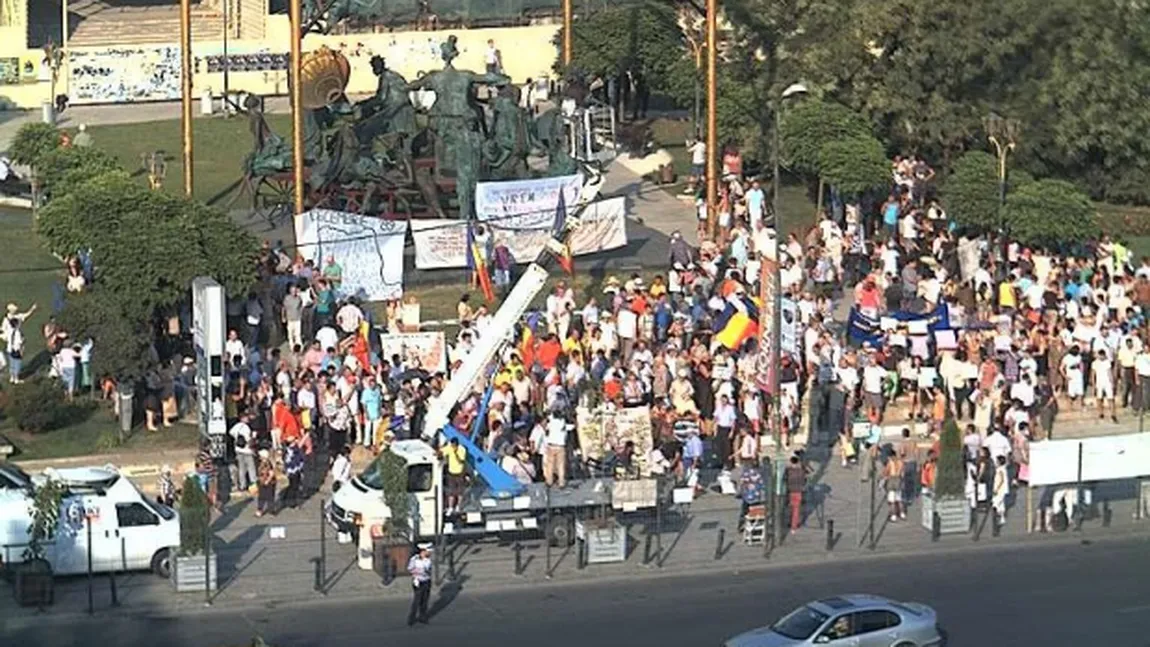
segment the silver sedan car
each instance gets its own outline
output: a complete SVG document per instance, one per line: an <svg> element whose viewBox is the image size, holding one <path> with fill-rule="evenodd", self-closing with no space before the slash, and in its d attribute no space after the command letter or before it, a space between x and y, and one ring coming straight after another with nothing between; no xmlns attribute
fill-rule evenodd
<svg viewBox="0 0 1150 647"><path fill-rule="evenodd" d="M832 597L811 602L793 611L772 625L741 634L728 640L724 647L802 647L825 644L830 647L941 647L944 638L938 626L936 612L926 605L910 602L900 602L874 595L852 594Z"/></svg>

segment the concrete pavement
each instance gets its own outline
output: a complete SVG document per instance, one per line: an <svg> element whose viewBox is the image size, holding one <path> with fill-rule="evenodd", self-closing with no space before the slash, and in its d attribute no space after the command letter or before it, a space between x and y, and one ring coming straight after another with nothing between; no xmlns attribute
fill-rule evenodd
<svg viewBox="0 0 1150 647"><path fill-rule="evenodd" d="M163 613L140 616L101 613L98 617L0 616L6 643L48 646L85 644L97 635L103 643L125 646L164 644L173 647L199 647L247 644L257 634L276 647L463 644L485 647L539 641L555 647L640 644L677 645L717 645L728 636L769 623L801 603L835 594L865 592L927 603L936 609L951 647L1031 645L1074 647L1091 644L1140 647L1150 633L1150 585L1144 576L1150 567L1150 546L1145 539L998 547L945 559L932 555L772 569L768 572L732 572L728 570L662 578L657 584L643 579L603 581L591 578L576 585L545 584L478 595L469 582L439 590L432 598L433 617L429 627L405 628L409 592L360 600L314 600L307 604L282 605L272 601L241 609L219 604L210 612L202 609L175 616Z"/></svg>
<svg viewBox="0 0 1150 647"><path fill-rule="evenodd" d="M949 535L934 543L922 525L919 507L912 503L907 521L888 521L880 490L876 492L874 514L869 516L871 484L859 482L859 472L833 463L817 468L804 512L805 525L767 555L762 546L745 545L738 529L738 500L711 490L691 504L661 514L624 517L629 538L628 557L624 563L577 567L575 552L552 549L550 556L542 540L524 539L517 574L514 544L491 541L451 546L456 582L475 592L538 587L545 584L663 578L680 574L732 573L801 565L834 564L846 565L876 557L897 558L925 553L936 557L961 554L971 559L1002 546L1025 546L1032 549L1119 537L1150 537L1150 522L1136 521L1132 485L1098 493L1098 510L1109 509L1107 528L1102 518L1087 520L1081 532L1047 534L1026 533L1025 497L1015 501L1000 535L995 536L990 525L981 525L977 535ZM254 518L252 501L241 495L214 524L222 590L212 596L215 608L226 609L291 605L322 599L354 600L404 598L408 593L405 579L382 589L378 575L356 567L354 546L337 544L330 529L321 529L321 498L315 497L298 510L285 510L275 517ZM112 612L109 578L101 576L96 579L95 604L99 614L179 614L202 608L204 597L200 594L175 595L167 583L145 572L117 577L120 609ZM87 609L87 579L74 577L60 582L51 615L81 613ZM0 597L0 616L24 616L29 612L13 607L10 599ZM326 555L321 594L315 591L317 558ZM832 550L827 549L827 528L833 525ZM449 553L441 553L445 576ZM872 517L874 546L869 532Z"/></svg>

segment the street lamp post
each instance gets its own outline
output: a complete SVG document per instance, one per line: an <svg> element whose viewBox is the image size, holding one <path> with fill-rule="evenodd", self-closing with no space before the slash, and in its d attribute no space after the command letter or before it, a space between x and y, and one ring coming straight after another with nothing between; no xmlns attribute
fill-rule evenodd
<svg viewBox="0 0 1150 647"><path fill-rule="evenodd" d="M783 466L781 393L779 376L781 364L781 321L782 303L781 280L781 255L783 234L780 190L780 144L781 108L786 99L804 94L808 91L805 85L796 82L785 89L776 103L773 139L773 193L772 208L774 212L775 250L773 273L770 279L773 283L773 306L771 368L774 372L772 382L772 411L775 475L774 500L776 538L775 545L781 544L784 531L782 508L783 494Z"/></svg>
<svg viewBox="0 0 1150 647"><path fill-rule="evenodd" d="M1005 205L1007 188L1006 183L1006 165L1009 154L1014 150L1020 128L1018 120L1004 118L994 112L984 118L984 125L989 141L995 148L998 161L999 193L1000 208ZM1000 230L1004 225L1000 210Z"/></svg>

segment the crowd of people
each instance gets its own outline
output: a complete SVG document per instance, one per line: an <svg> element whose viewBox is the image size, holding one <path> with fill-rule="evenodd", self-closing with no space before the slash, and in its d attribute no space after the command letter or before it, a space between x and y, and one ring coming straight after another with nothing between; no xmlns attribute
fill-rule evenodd
<svg viewBox="0 0 1150 647"><path fill-rule="evenodd" d="M717 224L700 211L698 247L673 232L665 271L609 278L582 296L560 279L540 308L524 317L513 343L503 349L486 418L474 425L482 393L474 392L455 410L457 427L478 429L475 441L519 478L561 483L586 466L572 462L579 436L567 432L576 406L649 407L654 438L643 469L698 484L700 468L740 474L744 491L758 491L751 474L775 436L790 449L800 429L808 429L807 445L835 447L845 468L865 458L885 484L893 521L906 519L906 506L921 488L931 488L938 445L920 456L950 418L963 425L971 504L992 506L1003 518L1010 489L1027 480L1029 442L1051 438L1059 407L1094 407L1099 419L1117 422L1118 409L1150 406L1150 346L1146 337L1146 308L1150 307L1150 259L1135 261L1126 245L1107 236L1054 249L1030 248L1007 236L969 231L955 225L933 193L933 170L919 158L895 158L888 197L864 209L833 196L813 227L778 237L762 182L745 176L737 149L724 149ZM419 436L430 400L481 338L490 334L493 308L464 293L457 306L458 328L449 332L448 371L438 371L406 356L384 356L381 335L402 330L399 304L390 304L379 322L371 309L341 291L342 269L335 258L304 262L279 245L264 243L257 291L228 303L227 472L238 489L258 491L261 515L316 490L329 469L341 483L350 477L350 446L376 451L389 439ZM757 324L763 251L777 247L781 296L796 317L778 367L765 368ZM176 363L149 381L145 406L150 430L193 408L194 366ZM56 359L53 368L70 393L90 384L91 342L77 344L49 324L43 333ZM10 376L18 380L25 313L11 303L3 325ZM634 464L634 446L610 447L610 460L625 468ZM514 283L513 266L490 262L502 291ZM70 269L69 291L84 290L86 272L78 263ZM777 406L765 389L770 371L779 380ZM703 166L696 164L688 190L700 188ZM693 158L706 160L705 144L692 142ZM279 498L273 492L280 475L289 483ZM214 469L206 457L201 472Z"/></svg>

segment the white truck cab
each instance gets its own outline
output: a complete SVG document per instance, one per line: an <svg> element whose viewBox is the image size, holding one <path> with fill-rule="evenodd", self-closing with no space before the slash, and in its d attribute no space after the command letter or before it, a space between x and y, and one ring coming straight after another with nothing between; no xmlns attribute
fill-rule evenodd
<svg viewBox="0 0 1150 647"><path fill-rule="evenodd" d="M412 514L409 520L415 538L434 537L436 533L442 494L442 472L439 456L431 446L422 440L412 439L394 441L388 449L405 461L407 468L407 491ZM329 513L330 522L341 532L352 533L355 527L365 523L383 523L391 518L391 512L384 499L381 463L378 459L372 461L364 470L333 495Z"/></svg>
<svg viewBox="0 0 1150 647"><path fill-rule="evenodd" d="M32 486L48 479L59 481L67 490L62 500L56 536L46 545L47 558L57 576L87 573L90 523L92 566L94 572L133 570L152 570L161 577L170 576L170 556L180 542L180 520L176 510L150 500L113 466L52 469L30 476L9 464L0 474L0 557L4 564L21 562L30 537Z"/></svg>

